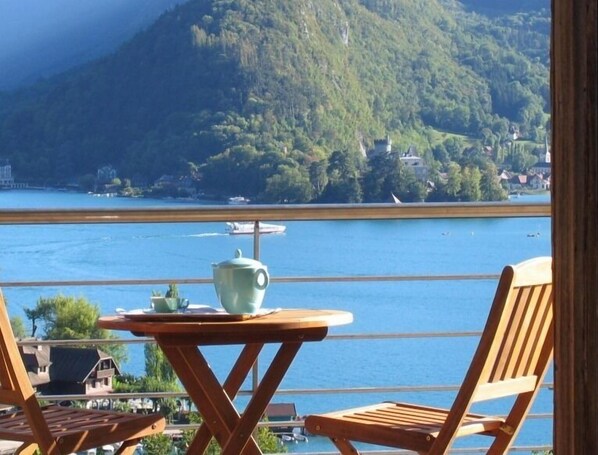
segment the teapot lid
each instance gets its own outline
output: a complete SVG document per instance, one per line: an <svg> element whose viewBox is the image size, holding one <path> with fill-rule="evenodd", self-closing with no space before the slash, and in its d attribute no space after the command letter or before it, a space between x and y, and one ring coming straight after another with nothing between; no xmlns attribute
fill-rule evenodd
<svg viewBox="0 0 598 455"><path fill-rule="evenodd" d="M239 268L262 267L263 265L261 262L250 258L246 258L242 257L242 252L240 248L235 251L235 259L226 260L214 265L214 267L223 268Z"/></svg>

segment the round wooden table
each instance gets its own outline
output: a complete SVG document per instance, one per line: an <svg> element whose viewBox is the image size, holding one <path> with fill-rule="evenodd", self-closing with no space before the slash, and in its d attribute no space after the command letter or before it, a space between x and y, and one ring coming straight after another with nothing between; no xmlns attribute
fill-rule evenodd
<svg viewBox="0 0 598 455"><path fill-rule="evenodd" d="M320 341L327 335L329 327L352 323L352 314L344 311L328 310L288 309L257 316L216 314L149 314L139 313L99 318L98 324L100 328L129 331L140 336L150 336L155 338L204 420L188 450L190 454L203 454L213 436L221 446L223 455L262 454L252 434L303 342ZM242 415L235 409L233 401L261 351L266 343L280 343L280 346ZM226 380L221 384L210 367L201 350L202 345L244 345Z"/></svg>

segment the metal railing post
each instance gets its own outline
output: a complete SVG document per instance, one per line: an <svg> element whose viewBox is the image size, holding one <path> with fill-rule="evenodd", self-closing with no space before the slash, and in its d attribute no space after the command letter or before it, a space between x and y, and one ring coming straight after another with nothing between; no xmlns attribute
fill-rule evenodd
<svg viewBox="0 0 598 455"><path fill-rule="evenodd" d="M260 223L257 219L254 223L253 249L253 256L255 260L260 260L260 236L259 227ZM252 368L252 384L251 389L253 394L257 388L259 384L259 358L256 358L255 362Z"/></svg>

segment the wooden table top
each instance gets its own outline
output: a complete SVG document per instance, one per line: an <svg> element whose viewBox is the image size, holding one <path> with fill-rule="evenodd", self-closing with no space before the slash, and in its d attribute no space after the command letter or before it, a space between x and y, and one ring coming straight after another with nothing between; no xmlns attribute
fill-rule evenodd
<svg viewBox="0 0 598 455"><path fill-rule="evenodd" d="M329 327L350 324L353 320L353 316L350 312L335 310L301 309L284 309L268 314L241 320L192 320L186 321L184 313L170 320L162 320L157 316L155 321L148 318L138 320L122 315L101 317L98 321L98 326L105 329L129 331L137 335L153 336L160 341L169 339L175 344L233 344L251 342L304 341L313 341L321 339L325 336Z"/></svg>

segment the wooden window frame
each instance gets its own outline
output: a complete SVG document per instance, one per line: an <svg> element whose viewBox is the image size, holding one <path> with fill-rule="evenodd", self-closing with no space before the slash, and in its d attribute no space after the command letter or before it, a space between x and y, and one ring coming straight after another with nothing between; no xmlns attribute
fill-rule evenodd
<svg viewBox="0 0 598 455"><path fill-rule="evenodd" d="M554 261L555 304L555 357L554 446L556 454L598 454L598 304L598 199L597 54L597 0L552 0L551 72L552 116L552 166L552 245Z"/></svg>

